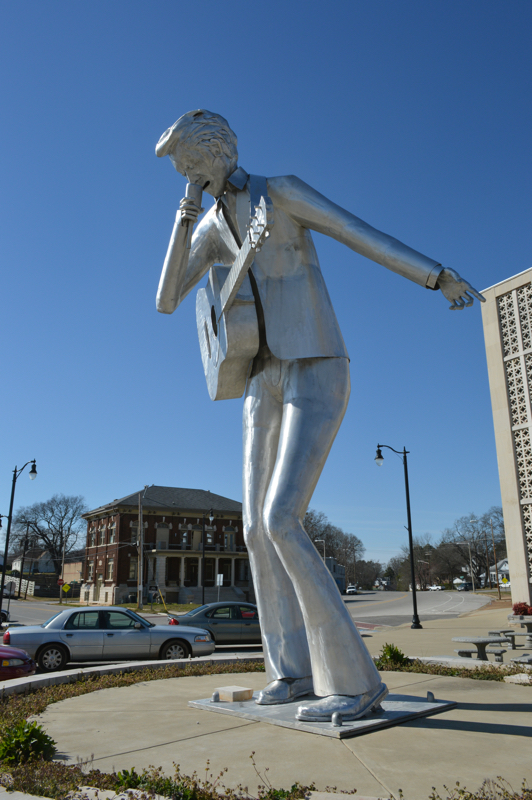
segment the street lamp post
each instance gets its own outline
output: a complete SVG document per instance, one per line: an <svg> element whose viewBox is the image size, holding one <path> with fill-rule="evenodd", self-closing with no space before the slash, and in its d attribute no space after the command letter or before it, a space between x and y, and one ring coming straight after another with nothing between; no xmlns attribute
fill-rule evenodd
<svg viewBox="0 0 532 800"><path fill-rule="evenodd" d="M319 540L314 540L314 544L321 543L323 544L323 558L324 564L326 561L326 543L324 539L317 539Z"/></svg>
<svg viewBox="0 0 532 800"><path fill-rule="evenodd" d="M463 545L467 545L469 549L470 566L470 570L472 582L473 592L475 591L475 584L472 564L471 545L469 542L454 542L454 544Z"/></svg>
<svg viewBox="0 0 532 800"><path fill-rule="evenodd" d="M19 476L28 464L32 464L29 474L30 479L33 480L37 477L36 460L32 460L25 463L23 467L19 469L15 466L13 474L11 494L5 545L3 568L0 589L0 613L2 609L7 563L10 536L11 530L16 482Z"/></svg>
<svg viewBox="0 0 532 800"><path fill-rule="evenodd" d="M206 513L203 511L202 541L202 605L206 604L205 603L205 546L206 530L205 521ZM209 512L209 520L211 527L214 517L212 508Z"/></svg>
<svg viewBox="0 0 532 800"><path fill-rule="evenodd" d="M422 629L417 610L417 604L415 574L412 529L409 488L407 458L408 451L404 447L402 451L398 451L391 447L386 445L377 445L375 461L378 466L382 465L384 459L380 448L384 447L391 450L402 457L404 470L406 498L409 545L411 576L413 606L412 629Z"/></svg>

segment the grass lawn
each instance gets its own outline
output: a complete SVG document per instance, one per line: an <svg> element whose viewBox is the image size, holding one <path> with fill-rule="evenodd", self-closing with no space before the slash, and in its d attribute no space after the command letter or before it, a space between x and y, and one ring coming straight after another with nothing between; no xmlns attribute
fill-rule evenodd
<svg viewBox="0 0 532 800"><path fill-rule="evenodd" d="M199 607L199 604L189 603L190 604L170 603L166 603L166 609L163 604L157 603L144 603L143 612L164 613L168 610L170 612L186 612ZM136 602L132 603L126 603L120 604L120 607L131 609L137 611L139 610Z"/></svg>

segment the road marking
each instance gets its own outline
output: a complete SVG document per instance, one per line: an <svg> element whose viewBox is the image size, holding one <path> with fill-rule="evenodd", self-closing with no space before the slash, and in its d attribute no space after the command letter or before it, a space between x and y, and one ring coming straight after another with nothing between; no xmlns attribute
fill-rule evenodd
<svg viewBox="0 0 532 800"><path fill-rule="evenodd" d="M360 608L371 606L373 607L377 605L393 602L396 602L403 599L408 596L409 593L405 593L400 597L396 598L392 598L388 600L384 601L378 601L366 603L359 605L357 604L353 610L359 611L357 610Z"/></svg>

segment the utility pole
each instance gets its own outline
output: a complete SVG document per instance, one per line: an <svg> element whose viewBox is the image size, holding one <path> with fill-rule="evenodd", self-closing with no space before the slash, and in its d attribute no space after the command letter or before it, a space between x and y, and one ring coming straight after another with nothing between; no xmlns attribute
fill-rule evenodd
<svg viewBox="0 0 532 800"><path fill-rule="evenodd" d="M489 579L489 585L490 589L492 588L491 581L491 575L489 565L489 552L487 538L487 534L485 530L485 528L483 531L485 540L486 558L486 562L487 568L486 577L488 581ZM485 585L486 587L486 583L485 581Z"/></svg>
<svg viewBox="0 0 532 800"><path fill-rule="evenodd" d="M498 599L501 600L501 594L499 578L498 571L497 560L493 530L492 518L490 516L490 521L491 531L493 546L494 559L496 575L496 579L498 592Z"/></svg>
<svg viewBox="0 0 532 800"><path fill-rule="evenodd" d="M138 534L137 538L138 558L137 581L137 608L143 610L143 527L142 495L139 491L138 500Z"/></svg>
<svg viewBox="0 0 532 800"><path fill-rule="evenodd" d="M62 557L61 576L61 581L63 581L64 570L65 552L66 539L63 537ZM59 603L62 604L63 594L63 582L59 587Z"/></svg>
<svg viewBox="0 0 532 800"><path fill-rule="evenodd" d="M21 573L19 581L18 594L18 599L20 599L21 593L22 583L24 572L24 563L25 559L26 551L28 547L29 535L29 528L31 522L27 521L26 526L26 534L23 543L22 561L21 568Z"/></svg>

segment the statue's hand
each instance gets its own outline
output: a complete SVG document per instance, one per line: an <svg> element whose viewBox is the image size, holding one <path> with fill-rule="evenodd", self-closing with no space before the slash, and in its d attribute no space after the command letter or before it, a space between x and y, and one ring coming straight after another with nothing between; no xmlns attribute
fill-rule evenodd
<svg viewBox="0 0 532 800"><path fill-rule="evenodd" d="M192 199L188 197L184 197L180 203L181 220L183 221L190 220L193 224L197 222L197 219L200 213L201 213L205 210L197 206Z"/></svg>
<svg viewBox="0 0 532 800"><path fill-rule="evenodd" d="M475 296L480 302L485 302L485 298L470 285L466 280L462 279L458 273L451 269L444 268L438 278L438 287L442 292L446 299L451 302L450 309L453 310L462 309L465 307L473 305Z"/></svg>

